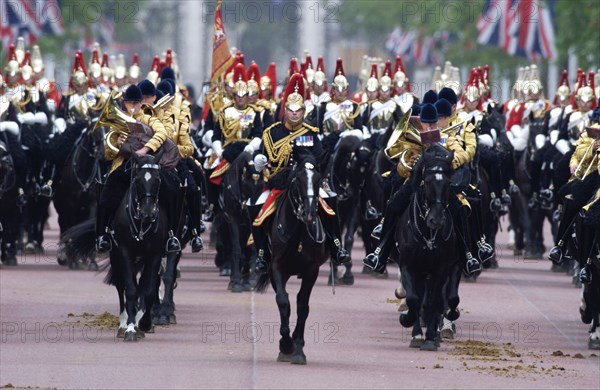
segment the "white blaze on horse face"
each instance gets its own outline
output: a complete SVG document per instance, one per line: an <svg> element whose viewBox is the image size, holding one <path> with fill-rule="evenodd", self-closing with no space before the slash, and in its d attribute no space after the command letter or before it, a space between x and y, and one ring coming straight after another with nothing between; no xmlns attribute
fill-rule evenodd
<svg viewBox="0 0 600 390"><path fill-rule="evenodd" d="M147 183L152 177L152 175L148 172L146 172L144 176L144 179Z"/></svg>
<svg viewBox="0 0 600 390"><path fill-rule="evenodd" d="M443 179L443 175L440 173L436 173L435 176L435 180L438 181L442 181Z"/></svg>
<svg viewBox="0 0 600 390"><path fill-rule="evenodd" d="M313 171L307 167L306 171L307 175L307 184L308 186L307 191L307 195L309 199L309 205L312 206L312 203L315 195L314 190L312 183Z"/></svg>

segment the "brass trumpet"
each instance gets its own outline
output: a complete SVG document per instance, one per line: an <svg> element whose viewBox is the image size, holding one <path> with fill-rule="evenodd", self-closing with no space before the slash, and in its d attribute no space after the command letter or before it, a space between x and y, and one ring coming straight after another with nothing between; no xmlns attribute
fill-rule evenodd
<svg viewBox="0 0 600 390"><path fill-rule="evenodd" d="M122 111L116 106L115 101L121 94L113 91L103 106L102 111L93 129L94 132L99 127L105 126L110 128L109 132L105 135L105 141L107 145L113 152L118 153L120 149L114 144L120 133L127 135L129 134L129 129L126 123L133 123L138 122L133 118Z"/></svg>
<svg viewBox="0 0 600 390"><path fill-rule="evenodd" d="M590 172L591 172L592 168L596 168L598 156L599 156L600 150L593 151L594 143L594 139L590 144L579 163L574 173L573 172L573 177L580 180L584 180ZM594 154L582 175L580 171L584 167L590 153L594 153Z"/></svg>

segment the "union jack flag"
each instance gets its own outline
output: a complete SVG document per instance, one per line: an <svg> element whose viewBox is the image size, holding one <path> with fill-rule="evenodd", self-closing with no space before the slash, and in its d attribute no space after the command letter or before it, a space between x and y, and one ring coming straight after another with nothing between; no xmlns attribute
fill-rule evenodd
<svg viewBox="0 0 600 390"><path fill-rule="evenodd" d="M62 35L64 31L62 20L60 4L61 0L0 0L0 38L4 47L15 41L17 37L22 36L25 40L25 45L31 45L35 43L41 35Z"/></svg>
<svg viewBox="0 0 600 390"><path fill-rule="evenodd" d="M477 25L479 31L478 42L483 45L499 46L509 55L525 57L537 62L538 56L551 60L557 58L553 20L553 12L555 0L548 0L547 5L538 0L486 0L482 13Z"/></svg>

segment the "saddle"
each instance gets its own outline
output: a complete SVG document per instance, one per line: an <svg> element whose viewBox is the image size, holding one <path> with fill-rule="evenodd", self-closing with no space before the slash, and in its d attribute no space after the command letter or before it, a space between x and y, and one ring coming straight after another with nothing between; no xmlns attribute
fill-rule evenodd
<svg viewBox="0 0 600 390"><path fill-rule="evenodd" d="M151 129L147 126L141 123L128 123L128 125L130 132L126 140L120 148L119 154L128 160L134 153L134 152L142 148L153 136ZM160 166L167 169L175 168L179 161L179 151L177 145L172 140L167 138L156 153L159 157L158 161Z"/></svg>

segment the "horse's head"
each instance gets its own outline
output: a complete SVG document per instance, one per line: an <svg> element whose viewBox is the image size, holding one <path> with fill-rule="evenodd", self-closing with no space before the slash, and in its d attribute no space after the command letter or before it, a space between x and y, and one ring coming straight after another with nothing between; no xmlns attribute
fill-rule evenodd
<svg viewBox="0 0 600 390"><path fill-rule="evenodd" d="M354 151L351 161L351 177L350 179L354 186L358 188L364 184L367 175L373 173L371 168L373 156L377 150L376 146L368 140L363 140Z"/></svg>
<svg viewBox="0 0 600 390"><path fill-rule="evenodd" d="M433 230L442 228L446 222L447 214L445 211L449 201L450 178L452 171L452 166L453 152L448 150L439 144L435 144L423 151L421 168L425 202L425 220L428 227Z"/></svg>
<svg viewBox="0 0 600 390"><path fill-rule="evenodd" d="M485 115L483 115L481 122L481 132L488 134L494 129L498 137L501 131L505 128L505 116L490 104Z"/></svg>
<svg viewBox="0 0 600 390"><path fill-rule="evenodd" d="M318 169L318 164L315 158L311 156L306 156L301 162L297 163L290 178L290 183L288 189L290 197L294 206L294 212L297 218L307 224L312 223L315 219L317 214L318 198L320 186L321 176Z"/></svg>
<svg viewBox="0 0 600 390"><path fill-rule="evenodd" d="M160 166L156 158L150 155L139 157L134 157L135 162L132 174L132 179L133 191L132 200L135 204L134 209L135 210L134 217L145 224L154 222L158 215L158 196L161 182L160 173Z"/></svg>

